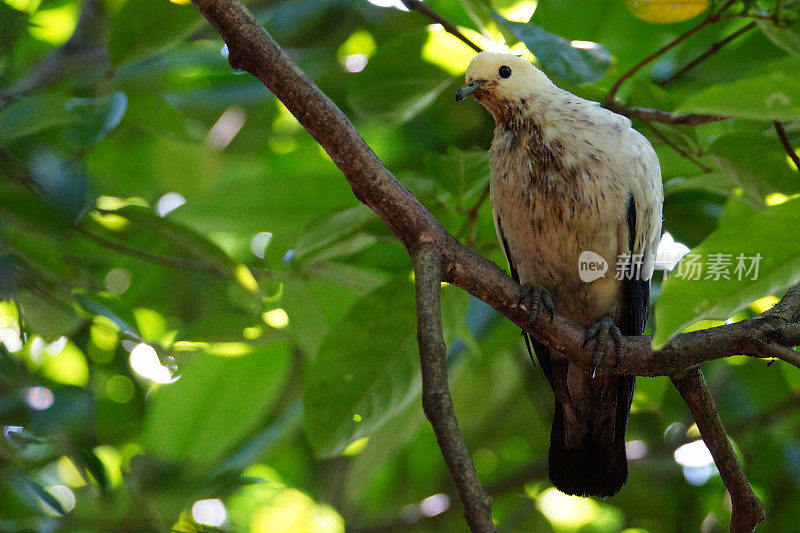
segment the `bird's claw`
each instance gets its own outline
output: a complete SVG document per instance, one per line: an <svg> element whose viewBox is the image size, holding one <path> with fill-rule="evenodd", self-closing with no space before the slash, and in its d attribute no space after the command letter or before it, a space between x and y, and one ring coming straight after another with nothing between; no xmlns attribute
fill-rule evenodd
<svg viewBox="0 0 800 533"><path fill-rule="evenodd" d="M535 285L528 283L523 283L523 288L518 305L525 304L525 308L529 310L530 314L530 329L532 331L538 317L541 306L549 312L551 322L554 317L554 306L551 295L540 285Z"/></svg>
<svg viewBox="0 0 800 533"><path fill-rule="evenodd" d="M584 349L592 339L595 339L595 348L593 362L592 378L596 378L597 370L604 354L609 338L613 339L616 349L616 365L622 358L621 348L623 340L621 332L610 317L605 316L588 330L583 345Z"/></svg>

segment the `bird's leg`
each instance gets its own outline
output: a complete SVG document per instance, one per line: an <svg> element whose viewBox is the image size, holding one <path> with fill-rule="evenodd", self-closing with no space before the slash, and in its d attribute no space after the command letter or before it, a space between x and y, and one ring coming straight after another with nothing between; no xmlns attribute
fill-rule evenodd
<svg viewBox="0 0 800 533"><path fill-rule="evenodd" d="M532 331L538 317L541 306L549 312L551 321L554 316L554 307L552 299L550 295L541 285L528 283L527 282L522 285L523 288L518 305L524 305L525 309L529 310L530 316L530 330Z"/></svg>
<svg viewBox="0 0 800 533"><path fill-rule="evenodd" d="M584 349L591 339L595 339L595 352L593 362L592 378L596 378L597 369L602 358L605 352L605 349L609 339L613 339L616 347L616 362L618 363L622 357L621 349L623 338L620 330L609 316L604 316L588 330L583 345Z"/></svg>

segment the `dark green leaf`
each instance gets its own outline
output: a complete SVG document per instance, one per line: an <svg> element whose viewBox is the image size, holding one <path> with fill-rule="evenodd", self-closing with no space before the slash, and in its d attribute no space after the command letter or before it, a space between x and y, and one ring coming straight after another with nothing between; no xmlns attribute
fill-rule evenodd
<svg viewBox="0 0 800 533"><path fill-rule="evenodd" d="M680 105L676 111L680 113L690 112L718 114L762 121L769 120L800 120L800 86L796 81L796 72L800 71L800 57L790 56L770 63L740 80L727 84L714 85L691 96Z"/></svg>
<svg viewBox="0 0 800 533"><path fill-rule="evenodd" d="M415 319L414 288L406 275L364 297L327 335L318 355L310 368L304 396L306 432L318 455L325 457L338 454L352 441L368 435L411 401L419 390Z"/></svg>
<svg viewBox="0 0 800 533"><path fill-rule="evenodd" d="M431 153L426 157L426 165L430 178L434 180L453 196L455 205L462 208L471 207L470 203L475 201L488 185L489 175L489 153L484 150L463 151L450 146L445 156Z"/></svg>
<svg viewBox="0 0 800 533"><path fill-rule="evenodd" d="M726 172L751 199L762 201L769 194L775 192L790 194L800 191L800 183L797 172L788 166L785 152L782 148L778 139L750 132L740 132L718 137L708 150L719 167Z"/></svg>
<svg viewBox="0 0 800 533"><path fill-rule="evenodd" d="M129 0L119 11L114 18L109 37L109 51L112 64L118 65L144 57L185 36L200 24L201 18L199 13L193 5L173 3L166 0Z"/></svg>
<svg viewBox="0 0 800 533"><path fill-rule="evenodd" d="M0 110L0 142L6 143L18 138L32 135L47 129L66 124L71 120L71 115L67 109L68 96L62 94L49 94L35 95L24 98Z"/></svg>
<svg viewBox="0 0 800 533"><path fill-rule="evenodd" d="M671 336L699 320L708 319L725 320L754 301L764 296L777 293L800 280L800 200L796 199L755 212L733 196L728 203L726 216L720 220L718 229L688 254L663 284L655 312L657 328L653 341L655 347L662 346ZM726 271L729 279L718 278L709 271L710 264L722 265L711 254L724 254L731 266L720 269ZM697 263L701 265L700 279L694 280L687 264L692 255L699 256ZM743 265L746 269L757 263L758 273L743 271L737 273L739 255L744 258ZM763 238L767 234L781 238ZM751 260L759 256L760 260Z"/></svg>
<svg viewBox="0 0 800 533"><path fill-rule="evenodd" d="M572 83L587 83L601 79L608 69L611 62L611 56L603 46L597 43L592 43L585 48L574 47L567 39L550 33L541 27L534 24L513 22L496 15L498 21L511 31L534 55L544 71L551 75Z"/></svg>
<svg viewBox="0 0 800 533"><path fill-rule="evenodd" d="M73 147L82 148L96 144L106 137L119 123L124 115L127 107L127 98L125 93L117 92L109 95L97 98L74 98L67 103L67 109L73 118L73 124L65 130L65 136Z"/></svg>
<svg viewBox="0 0 800 533"><path fill-rule="evenodd" d="M244 355L232 356L201 354L179 365L178 371L181 376L176 382L161 386L151 393L144 429L144 441L150 450L167 457L192 459L207 464L213 464L237 442L257 428L270 405L274 403L287 377L290 356L285 345L276 343L253 346L253 351Z"/></svg>

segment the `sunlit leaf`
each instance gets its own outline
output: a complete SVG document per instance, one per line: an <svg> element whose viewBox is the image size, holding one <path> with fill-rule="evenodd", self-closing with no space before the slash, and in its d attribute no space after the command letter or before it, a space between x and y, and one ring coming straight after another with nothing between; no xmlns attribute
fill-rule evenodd
<svg viewBox="0 0 800 533"><path fill-rule="evenodd" d="M414 289L406 275L364 297L327 335L316 359L310 369L304 395L306 432L317 453L322 457L338 454L353 440L368 435L411 401L420 387L416 379L419 372L417 358Z"/></svg>
<svg viewBox="0 0 800 533"><path fill-rule="evenodd" d="M773 61L742 79L728 84L714 85L691 96L680 105L676 112L693 112L718 114L762 121L769 120L800 120L800 86L796 82L795 74L800 68L800 57L789 56L779 60Z"/></svg>
<svg viewBox="0 0 800 533"><path fill-rule="evenodd" d="M765 295L779 294L789 286L800 280L800 200L796 199L755 212L743 205L742 201L732 197L727 206L728 214L720 220L718 229L688 254L663 284L655 313L657 327L653 343L657 347L663 345L672 335L702 319L726 319ZM730 267L719 269L727 272L728 279L713 279L717 276L709 270L711 264L724 265L711 254L727 254L720 259L730 259ZM694 280L687 262L691 255L698 255L701 268L699 279ZM755 261L759 272L737 271L740 253L747 270ZM764 239L763 235L780 235L780 239ZM680 276L681 268L686 275Z"/></svg>
<svg viewBox="0 0 800 533"><path fill-rule="evenodd" d="M178 372L182 375L176 382L162 386L152 393L145 421L144 440L149 449L168 457L193 459L207 464L212 463L257 427L268 407L274 403L287 377L290 356L285 345L276 343L257 345L250 354L229 357L201 354L184 363L179 362Z"/></svg>
<svg viewBox="0 0 800 533"><path fill-rule="evenodd" d="M404 35L380 46L363 71L355 75L347 96L349 104L357 111L366 117L391 122L406 122L430 106L445 89L455 84L446 73L421 59L419 54L427 36L426 32L416 31Z"/></svg>
<svg viewBox="0 0 800 533"><path fill-rule="evenodd" d="M707 10L709 6L709 0L625 0L625 5L634 16L644 21L656 24L661 24L678 23L691 19Z"/></svg>

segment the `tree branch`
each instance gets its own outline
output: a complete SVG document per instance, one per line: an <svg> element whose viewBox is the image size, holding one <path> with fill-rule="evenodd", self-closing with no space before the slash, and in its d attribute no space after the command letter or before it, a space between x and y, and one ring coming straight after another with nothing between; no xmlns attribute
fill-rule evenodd
<svg viewBox="0 0 800 533"><path fill-rule="evenodd" d="M728 0L719 10L713 11L697 25L693 27L639 62L627 71L612 85L607 94L605 100L605 106L612 105L615 100L616 93L621 85L628 79L644 67L707 26L720 20L722 14L738 0Z"/></svg>
<svg viewBox="0 0 800 533"><path fill-rule="evenodd" d="M420 354L422 381L422 400L424 411L434 430L440 448L462 503L467 524L472 532L495 532L491 513L492 501L481 485L457 422L448 386L446 362L446 347L443 339L441 319L441 258L431 243L423 243L414 250L415 282L418 327L417 332Z"/></svg>
<svg viewBox="0 0 800 533"><path fill-rule="evenodd" d="M493 263L460 244L443 227L390 172L359 135L347 118L290 59L239 0L192 0L197 7L219 32L228 46L230 63L235 69L248 71L264 83L326 151L347 179L357 198L376 211L416 260L421 246L440 260L441 274L435 278L456 285L495 308L523 329L530 331L530 310L520 303L522 288ZM800 365L788 352L800 343L800 285L796 285L770 310L754 318L713 328L675 335L663 348L651 349L651 336L626 337L619 348L623 356L617 365L613 346L609 346L605 357L601 359L600 371L648 376L680 374L704 361L741 354L770 359L780 354L785 361ZM538 320L532 332L537 339L590 371L594 360L593 345L583 349L584 330L559 313L554 313L552 320ZM748 499L734 499L736 523L742 523L742 516L750 516L749 507L737 508L740 504L751 505ZM706 436L713 441L719 428L697 415L706 427ZM694 382L678 376L676 386L686 387ZM720 471L730 472L729 465L722 464ZM722 459L726 457L723 452L712 452Z"/></svg>
<svg viewBox="0 0 800 533"><path fill-rule="evenodd" d="M761 502L753 492L733 449L721 421L701 370L698 366L670 378L689 408L703 439L713 458L722 479L731 497L732 507L731 532L750 532L765 519L765 511Z"/></svg>
<svg viewBox="0 0 800 533"><path fill-rule="evenodd" d="M649 122L645 122L645 125L663 142L684 158L691 162L703 171L703 172L708 173L712 171L712 169L705 165L694 156L683 149L674 141Z"/></svg>
<svg viewBox="0 0 800 533"><path fill-rule="evenodd" d="M647 122L655 122L669 124L695 126L729 119L731 117L720 115L697 114L693 113L682 114L647 108L626 106L618 104L614 102L606 102L602 104L605 108L627 117L641 120Z"/></svg>
<svg viewBox="0 0 800 533"><path fill-rule="evenodd" d="M707 59L712 55L716 53L723 47L742 35L746 33L757 26L756 22L751 22L723 39L712 44L709 49L692 60L683 67L678 70L665 79L659 82L659 86L663 87L673 82L677 79L681 77Z"/></svg>

